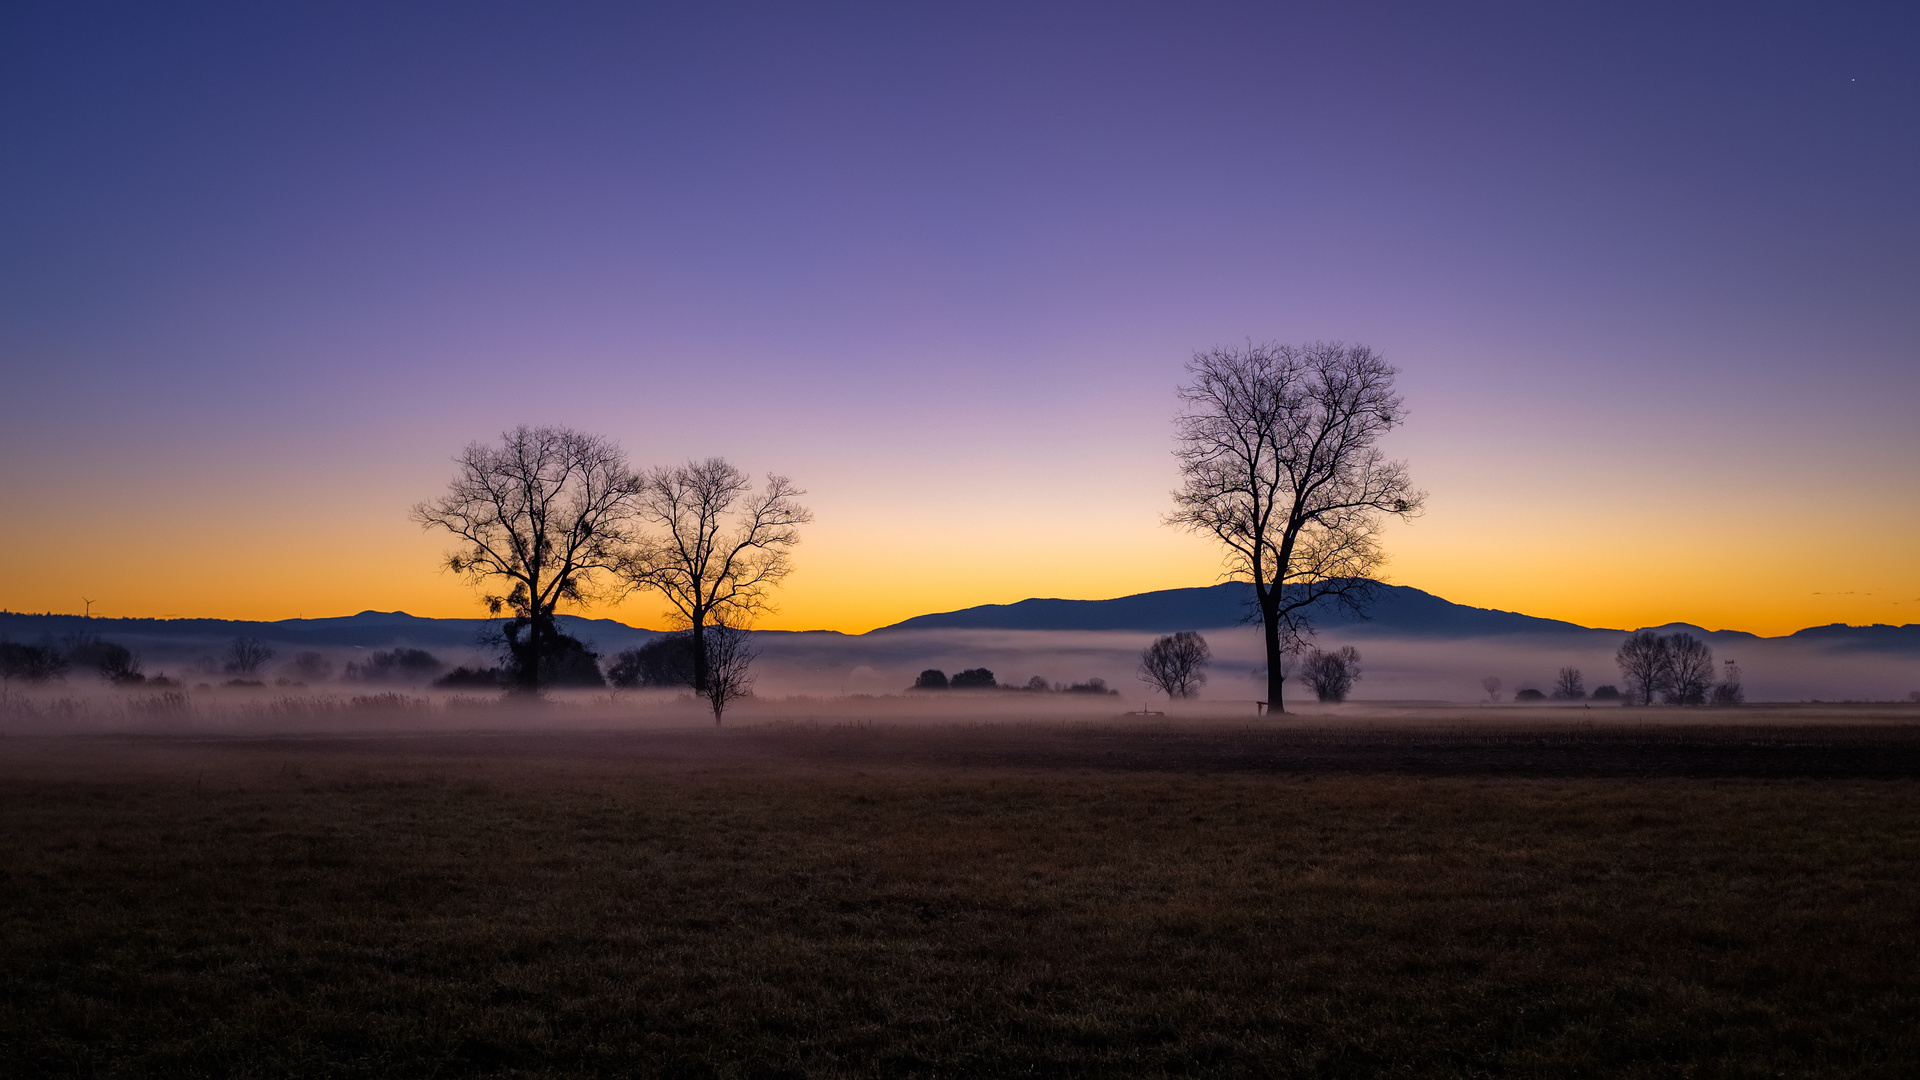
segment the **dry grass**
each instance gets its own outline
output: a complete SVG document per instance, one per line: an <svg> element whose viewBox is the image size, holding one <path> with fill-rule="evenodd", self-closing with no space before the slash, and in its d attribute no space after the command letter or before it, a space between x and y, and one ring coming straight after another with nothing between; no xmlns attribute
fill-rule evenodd
<svg viewBox="0 0 1920 1080"><path fill-rule="evenodd" d="M1180 774L1131 768L807 764L803 731L714 736L711 756L567 735L488 746L472 739L253 742L0 739L0 1056L13 1076L674 1075L1912 1076L1920 1060L1920 783L1912 779L1756 779Z"/></svg>

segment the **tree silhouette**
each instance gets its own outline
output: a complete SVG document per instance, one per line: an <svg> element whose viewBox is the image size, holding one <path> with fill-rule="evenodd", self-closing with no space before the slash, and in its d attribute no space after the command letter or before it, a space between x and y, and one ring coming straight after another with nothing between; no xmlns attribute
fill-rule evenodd
<svg viewBox="0 0 1920 1080"><path fill-rule="evenodd" d="M1194 380L1179 391L1186 408L1178 419L1178 457L1183 479L1169 523L1212 535L1227 548L1228 574L1251 582L1264 637L1269 701L1274 712L1283 712L1283 654L1298 651L1311 628L1310 610L1330 602L1361 611L1383 557L1376 537L1381 515L1414 516L1426 496L1412 487L1403 464L1386 460L1376 444L1404 419L1404 405L1393 389L1396 370L1368 348L1337 343L1251 346L1196 354L1187 367Z"/></svg>
<svg viewBox="0 0 1920 1080"><path fill-rule="evenodd" d="M1183 631L1157 638L1141 654L1139 672L1141 679L1168 696L1169 700L1195 697L1207 678L1205 669L1211 662L1211 650L1204 638L1196 632Z"/></svg>
<svg viewBox="0 0 1920 1080"><path fill-rule="evenodd" d="M812 520L811 513L796 500L803 493L786 478L769 474L765 488L755 493L746 474L721 458L713 458L648 473L634 507L636 518L647 531L631 544L619 567L629 591L650 589L659 591L692 635L696 691L705 691L711 650L706 643L706 626L718 620L740 631L758 614L771 609L771 591L791 571L790 551L799 541L798 526Z"/></svg>
<svg viewBox="0 0 1920 1080"><path fill-rule="evenodd" d="M456 459L457 471L446 496L414 506L412 517L421 527L451 532L463 545L446 556L445 565L477 586L505 585L504 591L484 595L491 614L511 611L518 631L502 634L515 654L511 668L519 690L538 692L543 658L552 652L549 640L559 634L553 619L559 603L588 603L596 574L613 569L632 541L627 517L640 491L640 480L628 468L623 454L613 442L566 428L522 426L503 434L500 446L471 443Z"/></svg>
<svg viewBox="0 0 1920 1080"><path fill-rule="evenodd" d="M1667 639L1669 656L1666 684L1663 689L1667 701L1672 705L1704 705L1714 685L1715 665L1711 648L1690 633L1675 633Z"/></svg>
<svg viewBox="0 0 1920 1080"><path fill-rule="evenodd" d="M704 638L705 680L695 692L709 703L717 726L721 725L724 712L732 702L749 694L753 683L748 670L758 654L746 630L716 619L708 627Z"/></svg>
<svg viewBox="0 0 1920 1080"><path fill-rule="evenodd" d="M237 636L229 641L224 668L226 672L246 678L252 677L263 664L277 654L273 649L257 638L249 636Z"/></svg>
<svg viewBox="0 0 1920 1080"><path fill-rule="evenodd" d="M1672 654L1669 639L1649 631L1643 631L1629 636L1616 652L1616 662L1626 683L1630 700L1642 705L1651 705L1655 696L1666 688L1672 667Z"/></svg>
<svg viewBox="0 0 1920 1080"><path fill-rule="evenodd" d="M1569 666L1560 669L1556 678L1552 696L1559 700L1579 700L1586 697L1583 676L1580 669Z"/></svg>
<svg viewBox="0 0 1920 1080"><path fill-rule="evenodd" d="M1302 675L1321 703L1343 703L1360 677L1359 661L1360 653L1352 646L1346 646L1332 651L1312 650L1301 666Z"/></svg>

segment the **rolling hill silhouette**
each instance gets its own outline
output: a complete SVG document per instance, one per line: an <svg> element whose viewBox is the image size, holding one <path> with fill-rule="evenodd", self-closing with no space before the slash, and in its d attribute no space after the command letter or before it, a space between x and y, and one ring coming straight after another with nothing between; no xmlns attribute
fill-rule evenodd
<svg viewBox="0 0 1920 1080"><path fill-rule="evenodd" d="M497 620L423 618L404 613L367 611L350 616L270 621L128 618L0 612L0 636L22 642L89 632L109 638L218 640L244 634L292 646L388 647L399 644L421 647L472 647ZM1251 586L1239 581L1206 587L1163 590L1103 600L1033 599L918 616L856 636L830 631L791 632L836 637L884 636L914 630L1120 631L1157 633L1237 626L1249 610ZM1624 631L1458 604L1412 587L1382 584L1364 618L1328 604L1313 613L1316 626L1355 634L1435 639L1496 637L1515 635L1572 637L1617 636ZM1840 651L1920 653L1920 624L1857 626L1837 624L1803 629L1783 638ZM603 653L643 642L661 632L610 620L561 615L557 619L566 632L596 645ZM1708 631L1688 623L1649 628L1664 632L1687 631L1725 641L1734 638L1762 640L1740 631Z"/></svg>
<svg viewBox="0 0 1920 1080"><path fill-rule="evenodd" d="M1229 582L1209 587L1165 590L1106 600L1029 599L1006 605L986 605L911 618L873 632L919 629L1108 630L1162 633L1238 625L1252 609L1252 586L1243 582ZM1317 604L1311 613L1317 627L1340 627L1419 637L1475 637L1509 634L1580 634L1597 632L1574 623L1456 604L1415 588L1380 584L1364 618L1332 604Z"/></svg>

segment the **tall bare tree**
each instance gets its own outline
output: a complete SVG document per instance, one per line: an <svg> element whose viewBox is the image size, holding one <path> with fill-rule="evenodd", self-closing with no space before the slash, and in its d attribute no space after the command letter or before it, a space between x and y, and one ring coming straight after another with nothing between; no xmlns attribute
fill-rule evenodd
<svg viewBox="0 0 1920 1080"><path fill-rule="evenodd" d="M1426 496L1412 487L1403 463L1388 461L1376 444L1405 418L1402 399L1394 391L1395 369L1367 347L1333 342L1297 346L1267 344L1197 353L1187 367L1193 381L1178 391L1186 408L1178 418L1178 459L1184 480L1169 523L1212 535L1227 547L1227 574L1251 582L1264 635L1270 708L1283 712L1284 656L1303 647L1315 605L1335 603L1360 611L1384 557L1377 539L1382 514L1410 517L1420 511Z"/></svg>
<svg viewBox="0 0 1920 1080"><path fill-rule="evenodd" d="M628 467L622 450L610 440L561 427L520 427L505 433L497 446L472 443L455 459L458 469L445 497L415 505L411 517L425 528L446 530L461 542L445 559L446 566L478 587L500 589L483 595L491 614L512 613L505 638L519 689L538 691L542 659L558 639L553 619L558 604L589 602L597 574L611 570L632 541L628 515L641 491L641 481Z"/></svg>
<svg viewBox="0 0 1920 1080"><path fill-rule="evenodd" d="M1665 698L1669 704L1698 705L1705 704L1714 686L1715 668L1713 652L1707 644L1688 633L1681 632L1668 637L1670 658Z"/></svg>
<svg viewBox="0 0 1920 1080"><path fill-rule="evenodd" d="M1670 639L1647 630L1628 636L1616 652L1616 662L1628 686L1629 699L1643 705L1652 705L1655 696L1669 686L1672 668L1672 652Z"/></svg>
<svg viewBox="0 0 1920 1080"><path fill-rule="evenodd" d="M715 620L742 631L757 614L771 610L771 592L791 570L791 550L799 541L798 526L813 520L810 512L796 500L804 493L784 477L768 474L765 487L755 492L746 473L719 457L656 470L646 475L634 514L644 531L622 560L621 573L630 591L648 589L660 592L693 637L694 690L705 693L712 664L706 629Z"/></svg>

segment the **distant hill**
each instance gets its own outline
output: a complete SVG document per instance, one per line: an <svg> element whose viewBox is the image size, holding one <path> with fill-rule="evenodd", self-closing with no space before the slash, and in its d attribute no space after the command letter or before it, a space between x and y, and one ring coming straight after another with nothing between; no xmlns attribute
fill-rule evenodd
<svg viewBox="0 0 1920 1080"><path fill-rule="evenodd" d="M0 612L0 635L25 642L47 636L57 639L82 631L110 639L170 640L221 640L244 635L289 645L383 648L401 644L417 647L460 647L477 645L483 632L499 626L499 620L424 618L401 612L368 611L349 616L265 621L207 619L91 618L69 615L40 615ZM648 639L658 633L610 620L561 615L556 620L568 635L615 650Z"/></svg>
<svg viewBox="0 0 1920 1080"><path fill-rule="evenodd" d="M986 605L912 618L874 632L929 629L1112 630L1160 633L1238 625L1252 609L1252 586L1243 582L1229 582L1210 587L1165 590L1106 600L1030 599L1007 605ZM1315 625L1405 636L1434 637L1476 637L1512 634L1585 634L1597 632L1574 623L1456 604L1408 586L1379 585L1364 619L1336 605L1320 604L1313 613Z"/></svg>
<svg viewBox="0 0 1920 1080"><path fill-rule="evenodd" d="M160 642L207 642L249 635L290 646L384 648L399 645L433 648L472 647L497 620L421 618L402 612L364 611L351 616L257 622L236 620L94 618L0 612L0 637L18 641L61 638L84 630L114 640ZM985 605L916 617L854 637L884 638L905 630L1124 631L1150 633L1216 629L1239 624L1250 609L1251 585L1231 581L1210 587L1163 590L1104 600L1029 599L1006 605ZM1616 639L1623 631L1458 604L1408 586L1380 585L1364 619L1331 605L1314 613L1317 627L1353 634L1438 639L1515 636ZM1836 624L1804 629L1777 641L1791 640L1837 651L1920 654L1920 624L1855 627ZM643 642L661 633L611 620L562 615L557 618L566 632L592 644L604 655ZM1740 631L1716 631L1713 641L1763 640ZM1710 634L1697 626L1678 623L1652 629ZM797 632L823 638L843 636L831 631Z"/></svg>

